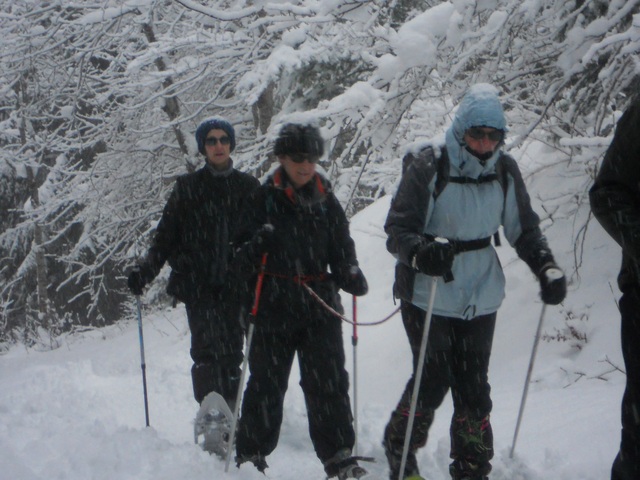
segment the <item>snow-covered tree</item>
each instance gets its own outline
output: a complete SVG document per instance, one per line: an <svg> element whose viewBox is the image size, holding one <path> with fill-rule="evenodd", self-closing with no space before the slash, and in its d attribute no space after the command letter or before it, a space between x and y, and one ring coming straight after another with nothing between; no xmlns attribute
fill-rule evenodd
<svg viewBox="0 0 640 480"><path fill-rule="evenodd" d="M594 164L597 154L579 150L611 132L617 112L639 88L640 0L583 1L549 0L397 0L267 1L125 0L77 1L1 0L0 61L0 332L6 341L19 333L33 339L38 325L53 331L78 325L97 325L117 319L126 297L123 271L144 252L175 177L200 166L192 134L200 120L213 115L226 117L236 126L238 146L233 158L239 168L261 176L273 165L269 142L283 122L309 119L321 125L329 149L323 165L350 215L392 190L400 170L399 161L408 144L441 134L457 101L472 82L492 82L502 90L511 125L508 144L516 148L533 136Z"/></svg>

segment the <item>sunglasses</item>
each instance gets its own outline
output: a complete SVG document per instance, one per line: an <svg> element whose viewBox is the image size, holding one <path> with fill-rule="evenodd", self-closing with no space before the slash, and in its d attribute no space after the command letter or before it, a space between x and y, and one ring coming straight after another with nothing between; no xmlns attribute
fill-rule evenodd
<svg viewBox="0 0 640 480"><path fill-rule="evenodd" d="M216 146L219 141L221 145L229 145L230 143L230 137L226 136L224 136L219 138L215 137L209 137L205 139L205 145L210 146Z"/></svg>
<svg viewBox="0 0 640 480"><path fill-rule="evenodd" d="M320 157L316 156L303 154L289 154L290 159L295 163L299 164L305 162L303 161L307 161L310 163L314 164L318 162Z"/></svg>
<svg viewBox="0 0 640 480"><path fill-rule="evenodd" d="M502 130L492 129L488 131L482 129L478 127L470 127L465 133L471 138L475 140L481 140L485 138L493 142L498 142L503 139L504 133Z"/></svg>

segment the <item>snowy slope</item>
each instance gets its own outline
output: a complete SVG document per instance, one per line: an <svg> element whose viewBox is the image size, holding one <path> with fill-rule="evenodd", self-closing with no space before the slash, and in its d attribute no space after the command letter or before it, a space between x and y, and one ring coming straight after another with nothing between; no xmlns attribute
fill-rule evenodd
<svg viewBox="0 0 640 480"><path fill-rule="evenodd" d="M183 307L143 314L151 427L145 428L137 323L133 316L119 325L63 339L61 348L45 353L16 347L0 358L0 478L9 480L54 479L76 480L101 479L172 480L182 478L192 480L222 478L250 480L265 478L249 465L224 473L224 464L193 445L192 421L197 408L191 392L188 329ZM619 411L625 376L613 367L622 367L615 283L620 251L594 221L589 224L579 276L573 275L568 298L561 306L548 308L543 331L551 337L567 329L565 319L587 338L586 342L541 341L514 459L509 455L533 339L541 308L536 281L508 244L498 249L507 277L509 294L499 314L490 374L494 403L492 418L496 452L492 480L593 480L606 478L619 441ZM385 423L409 376L410 354L398 314L383 325L358 328L357 363L359 454L376 456L378 463L366 466L381 478L387 478L386 464L380 444ZM352 233L356 241L360 261L370 283L370 293L358 301L359 322L379 320L395 309L391 296L394 259L385 251L382 226L391 197L385 197L352 219ZM538 212L541 202L560 205L552 221L543 224L559 263L572 275L575 238L589 208L569 200L551 201L584 180L563 163L531 179L530 186ZM304 404L294 367L285 406L285 417L279 446L268 459L267 477L280 480L321 479L325 476L308 438ZM420 451L418 459L423 472L429 480L448 480L448 425L452 411L449 397L437 413L427 447ZM353 372L352 326L345 324L344 332L348 371ZM350 312L351 297L343 296L346 311Z"/></svg>

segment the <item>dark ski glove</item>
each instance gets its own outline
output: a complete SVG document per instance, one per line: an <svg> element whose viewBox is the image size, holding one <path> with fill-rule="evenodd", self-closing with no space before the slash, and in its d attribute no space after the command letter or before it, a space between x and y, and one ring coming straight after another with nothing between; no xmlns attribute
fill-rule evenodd
<svg viewBox="0 0 640 480"><path fill-rule="evenodd" d="M422 273L431 276L445 276L451 272L452 267L455 254L453 246L449 242L445 241L434 240L420 244L417 248L412 257L411 266Z"/></svg>
<svg viewBox="0 0 640 480"><path fill-rule="evenodd" d="M143 266L137 265L132 268L132 269L128 277L127 284L130 290L135 296L142 295L144 288L150 280L151 280L148 269Z"/></svg>
<svg viewBox="0 0 640 480"><path fill-rule="evenodd" d="M553 264L548 264L543 267L539 276L539 280L541 289L540 295L543 302L549 305L557 305L563 301L566 295L567 288L565 275L557 265Z"/></svg>
<svg viewBox="0 0 640 480"><path fill-rule="evenodd" d="M275 237L275 227L270 224L264 224L255 233L251 241L251 249L255 256L260 256L264 253L268 253L275 245L276 242Z"/></svg>
<svg viewBox="0 0 640 480"><path fill-rule="evenodd" d="M333 276L336 283L342 290L355 296L360 296L365 295L368 291L368 283L361 269L355 265L345 265L338 268L336 274Z"/></svg>

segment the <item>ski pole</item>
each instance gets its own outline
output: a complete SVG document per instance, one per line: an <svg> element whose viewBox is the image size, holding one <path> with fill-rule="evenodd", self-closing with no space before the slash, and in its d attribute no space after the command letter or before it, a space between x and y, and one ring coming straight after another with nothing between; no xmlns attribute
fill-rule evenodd
<svg viewBox="0 0 640 480"><path fill-rule="evenodd" d="M227 454L225 465L225 473L228 472L235 436L244 383L253 336L255 324L255 319L257 315L261 291L264 277L267 258L267 253L263 253L255 289L254 302L249 317L249 323L248 327L245 351L239 384L234 409Z"/></svg>
<svg viewBox="0 0 640 480"><path fill-rule="evenodd" d="M539 342L546 308L546 304L543 303L535 337L530 359L520 406L510 454L510 458L513 458L516 443L527 397L531 377L535 358Z"/></svg>
<svg viewBox="0 0 640 480"><path fill-rule="evenodd" d="M357 345L358 341L357 328L357 305L356 296L352 295L352 307L353 329L352 339L353 351L353 374L354 378L353 381L354 425L355 437L354 450L354 454L358 456L358 418L357 375Z"/></svg>
<svg viewBox="0 0 640 480"><path fill-rule="evenodd" d="M418 362L415 375L412 395L407 427L405 435L398 480L403 480L406 464L417 404L424 363L425 362L427 342L430 328L437 284L437 277L433 277L428 306L422 337Z"/></svg>
<svg viewBox="0 0 640 480"><path fill-rule="evenodd" d="M141 363L143 386L146 427L150 426L149 418L148 399L146 376L146 368L144 348L143 329L142 323L141 308L141 303L140 296L136 294L137 313L139 336Z"/></svg>

